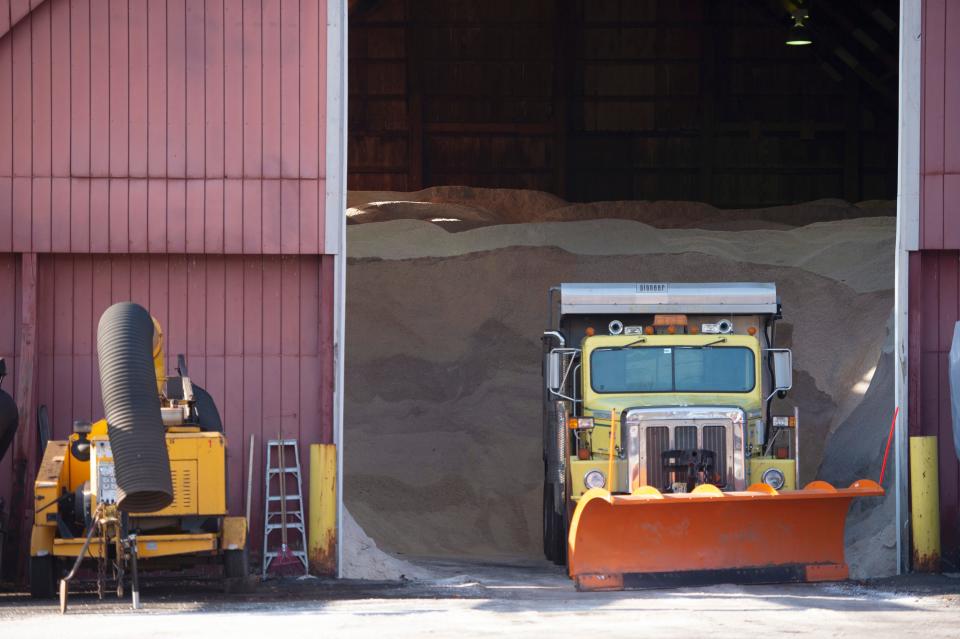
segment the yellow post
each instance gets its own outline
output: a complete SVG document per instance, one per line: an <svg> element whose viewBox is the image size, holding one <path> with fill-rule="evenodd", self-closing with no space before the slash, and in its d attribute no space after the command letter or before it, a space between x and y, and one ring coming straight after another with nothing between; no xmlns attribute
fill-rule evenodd
<svg viewBox="0 0 960 639"><path fill-rule="evenodd" d="M163 334L161 326L156 318L151 316L154 328L153 343L153 357L158 389L158 393L164 394L166 389L166 377L164 355L164 343Z"/></svg>
<svg viewBox="0 0 960 639"><path fill-rule="evenodd" d="M311 444L310 449L310 481L309 504L308 555L311 574L331 576L336 575L337 540L336 519L337 508L336 493L336 448L334 444Z"/></svg>
<svg viewBox="0 0 960 639"><path fill-rule="evenodd" d="M912 521L913 559L913 570L921 572L940 572L940 536L938 458L937 436L917 436L910 438L911 517Z"/></svg>

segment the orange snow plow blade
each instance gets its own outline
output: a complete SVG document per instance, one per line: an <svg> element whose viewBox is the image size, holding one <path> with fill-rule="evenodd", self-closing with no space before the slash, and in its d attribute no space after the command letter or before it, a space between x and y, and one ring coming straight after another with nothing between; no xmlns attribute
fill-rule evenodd
<svg viewBox="0 0 960 639"><path fill-rule="evenodd" d="M591 489L579 500L571 523L568 540L569 573L580 590L614 590L729 582L740 583L767 583L844 580L849 575L844 556L844 522L852 498L884 495L879 483L861 479L845 489L837 489L825 482L815 480L802 490L778 492L765 484L755 484L741 492L722 492L714 486L700 486L688 494L665 494L644 485L631 495L613 495L602 489Z"/></svg>

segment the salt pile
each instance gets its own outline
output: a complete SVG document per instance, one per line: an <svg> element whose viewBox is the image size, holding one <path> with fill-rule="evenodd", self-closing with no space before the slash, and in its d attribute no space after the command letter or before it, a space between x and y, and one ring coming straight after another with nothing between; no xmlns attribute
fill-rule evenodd
<svg viewBox="0 0 960 639"><path fill-rule="evenodd" d="M801 406L801 481L823 478L843 486L849 473L871 473L878 463L889 418L892 378L882 356L892 306L895 217L852 215L887 210L884 204L828 206L821 203L778 208L776 224L754 214L759 227L734 232L691 228L678 212L703 206L665 204L663 229L629 219L491 224L476 219L474 228L453 233L447 224L422 220L453 218L478 202L417 203L415 218L352 225L348 230L345 462L345 500L362 526L386 550L416 556L465 556L483 558L539 557L542 468L540 458L540 334L546 327L546 290L563 281L776 281L786 316L779 324L778 344L795 350L795 386L788 399ZM887 498L853 511L847 557L854 575L882 574L889 566L884 517ZM518 209L528 216L570 206L552 197L520 192ZM831 206L837 216L806 226L787 222L825 217ZM383 206L379 213L403 216L404 206ZM499 191L494 199L502 210L508 208L507 195Z"/></svg>
<svg viewBox="0 0 960 639"><path fill-rule="evenodd" d="M870 201L852 204L842 200L826 199L799 205L740 210L718 209L705 203L682 201L618 201L579 203L569 203L554 195L537 191L508 189L489 189L458 186L440 186L409 193L374 191L355 191L348 194L348 221L354 224L386 221L398 219L434 220L448 230L459 231L495 224L603 219L621 219L637 221L663 228L692 228L726 230L740 230L770 228L786 228L834 220L870 217L895 217L895 203L891 201Z"/></svg>
<svg viewBox="0 0 960 639"><path fill-rule="evenodd" d="M379 581L419 580L431 577L431 573L427 570L387 554L380 550L376 544L356 522L348 510L343 508L342 542L343 546L341 570L342 577L348 579L359 579Z"/></svg>

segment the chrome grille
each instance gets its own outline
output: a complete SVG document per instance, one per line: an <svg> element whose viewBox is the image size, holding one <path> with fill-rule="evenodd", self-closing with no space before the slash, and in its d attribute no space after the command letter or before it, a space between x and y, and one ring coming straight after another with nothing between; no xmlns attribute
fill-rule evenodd
<svg viewBox="0 0 960 639"><path fill-rule="evenodd" d="M687 426L680 426L675 429L674 434L675 440L672 448L679 449L694 449L698 448L697 435L697 427L692 425Z"/></svg>
<svg viewBox="0 0 960 639"><path fill-rule="evenodd" d="M662 490L669 488L665 484L668 479L663 467L663 452L672 449L704 449L714 452L714 472L720 479L718 486L722 488L732 488L730 473L729 442L730 433L727 426L718 424L682 423L672 420L658 420L661 425L642 425L643 457L641 464L643 476L639 481Z"/></svg>
<svg viewBox="0 0 960 639"><path fill-rule="evenodd" d="M666 427L648 427L645 436L646 449L648 453L647 476L647 483L652 486L659 487L663 487L664 475L661 461L662 457L662 453L670 448L669 441L669 429ZM652 460L656 460L655 464Z"/></svg>
<svg viewBox="0 0 960 639"><path fill-rule="evenodd" d="M715 472L722 478L727 478L726 457L726 427L718 425L708 425L703 427L703 444L702 448L715 452ZM721 485L726 483L722 480Z"/></svg>

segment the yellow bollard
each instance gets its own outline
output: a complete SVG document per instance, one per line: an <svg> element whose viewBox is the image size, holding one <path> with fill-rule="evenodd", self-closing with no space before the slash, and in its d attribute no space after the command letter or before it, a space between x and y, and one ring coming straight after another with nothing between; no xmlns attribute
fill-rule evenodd
<svg viewBox="0 0 960 639"><path fill-rule="evenodd" d="M334 444L311 444L310 449L310 482L309 505L308 557L311 574L317 575L336 576L337 537L336 522L337 505L336 500L336 448Z"/></svg>
<svg viewBox="0 0 960 639"><path fill-rule="evenodd" d="M912 521L913 561L913 570L920 572L940 572L940 526L937 436L916 436L910 438L911 517Z"/></svg>

